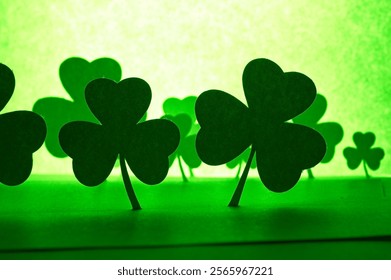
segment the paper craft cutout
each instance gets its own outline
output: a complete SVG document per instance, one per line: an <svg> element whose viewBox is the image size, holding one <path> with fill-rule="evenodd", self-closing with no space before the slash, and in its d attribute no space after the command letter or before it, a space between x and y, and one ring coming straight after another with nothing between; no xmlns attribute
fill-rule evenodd
<svg viewBox="0 0 391 280"><path fill-rule="evenodd" d="M333 158L335 153L335 146L342 141L343 135L343 128L339 123L333 122L318 123L322 117L325 113L327 108L327 101L325 97L321 94L317 94L315 100L311 106L304 112L293 119L293 123L300 124L310 127L317 131L322 135L326 142L326 154L320 163L326 163L330 162ZM307 169L308 175L310 179L313 179L314 177L311 169Z"/></svg>
<svg viewBox="0 0 391 280"><path fill-rule="evenodd" d="M46 126L44 120L38 115L29 111L14 111L6 113L0 115L0 129L3 133L0 139L0 182L7 185L12 186L18 185L27 180L31 173L33 165L33 159L32 154L40 148L45 140L46 132ZM15 85L15 78L12 70L3 64L0 64L0 111L4 108L14 93Z"/></svg>
<svg viewBox="0 0 391 280"><path fill-rule="evenodd" d="M377 170L380 166L380 161L384 158L385 154L384 150L380 147L370 148L374 145L376 137L374 133L368 132L364 134L361 132L356 132L353 136L353 140L357 148L350 147L346 147L343 152L344 157L346 158L349 169L353 170L357 168L363 161L363 166L366 177L370 178L368 171L367 166L372 170Z"/></svg>
<svg viewBox="0 0 391 280"><path fill-rule="evenodd" d="M237 180L239 177L242 165L244 163L248 160L249 157L251 152L251 148L247 148L244 152L237 157L232 160L226 164L227 167L231 169L233 169L238 166L238 170L235 177ZM253 159L250 166L251 169L255 169L256 167L256 161Z"/></svg>
<svg viewBox="0 0 391 280"><path fill-rule="evenodd" d="M149 107L151 100L151 90L147 82L138 78L131 78L125 79L118 83L109 79L101 78L90 82L85 89L85 96L87 104L93 114L99 120L99 124L83 121L78 121L67 123L61 128L59 136L61 146L67 155L73 159L73 170L77 179L83 184L89 186L95 186L103 182L109 175L119 154L121 171L127 193L134 211L141 209L128 175L126 163L138 179L147 184L151 185L160 183L167 176L169 165L168 156L174 152L178 145L180 136L178 128L171 121L162 119L152 120L140 123L139 122Z"/></svg>
<svg viewBox="0 0 391 280"><path fill-rule="evenodd" d="M182 100L175 98L168 98L163 104L163 109L166 115L163 117L172 121L177 125L180 131L181 137L179 146L175 153L170 156L170 166L172 165L175 159L177 158L183 181L188 183L188 178L186 177L182 163L182 160L189 168L190 177L194 176L192 169L197 168L202 164L201 160L198 155L196 150L195 143L196 135L199 130L199 126L196 122L195 109L195 103L197 98L194 96L189 96Z"/></svg>
<svg viewBox="0 0 391 280"><path fill-rule="evenodd" d="M64 88L72 99L71 100L55 97L48 97L40 99L33 105L33 111L43 116L47 124L48 130L48 134L45 143L46 147L50 154L59 158L63 158L67 156L61 147L58 138L60 128L65 124L72 121L81 120L98 123L97 119L91 113L85 101L84 92L85 88L90 81L99 78L107 78L119 82L121 78L121 68L118 62L110 58L100 58L91 62L79 57L71 57L64 61L60 66L59 71L59 75Z"/></svg>
<svg viewBox="0 0 391 280"><path fill-rule="evenodd" d="M196 116L201 127L196 140L196 147L201 160L210 165L219 165L229 162L240 154L251 145L251 152L247 163L229 206L238 206L240 199L253 157L257 153L256 159L258 172L261 180L268 189L275 192L283 192L292 188L299 180L302 170L311 168L321 161L326 152L326 144L321 134L310 128L300 125L285 122L304 112L316 98L316 89L312 80L303 74L295 72L288 72L284 73L278 65L268 59L255 59L246 66L243 73L243 87L249 108L233 96L219 90L208 90L199 96L196 103Z"/></svg>

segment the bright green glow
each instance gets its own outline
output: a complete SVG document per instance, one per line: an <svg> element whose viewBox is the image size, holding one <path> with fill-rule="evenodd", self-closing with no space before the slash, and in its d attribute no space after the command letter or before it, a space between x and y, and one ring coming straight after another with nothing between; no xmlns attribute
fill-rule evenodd
<svg viewBox="0 0 391 280"><path fill-rule="evenodd" d="M158 118L163 114L162 105L165 98L174 96L181 98L190 95L198 95L206 89L217 88L226 91L245 101L241 85L241 77L244 66L251 60L258 57L267 57L279 64L286 71L298 71L306 74L314 80L318 90L328 99L329 107L322 121L335 121L341 123L345 131L345 136L341 144L337 146L335 158L331 163L314 168L314 175L355 175L364 176L362 167L355 171L349 171L342 155L343 147L354 145L351 138L355 131L373 131L377 137L375 145L383 147L386 153L380 169L372 174L376 176L391 174L390 116L391 92L391 66L387 63L391 58L391 15L391 2L387 0L377 1L362 0L316 1L311 0L291 1L193 1L75 1L41 1L3 0L0 4L0 61L14 70L17 82L16 91L6 110L31 109L37 99L49 96L67 97L58 77L58 68L61 62L70 56L80 56L90 60L105 56L114 58L121 63L124 77L133 76L142 77L151 85L153 93L152 103L147 118ZM35 156L33 173L71 173L71 161L58 159L50 156L44 147ZM196 175L217 176L235 176L236 171L224 167L211 167L204 165L194 171ZM175 163L169 174L180 175Z"/></svg>

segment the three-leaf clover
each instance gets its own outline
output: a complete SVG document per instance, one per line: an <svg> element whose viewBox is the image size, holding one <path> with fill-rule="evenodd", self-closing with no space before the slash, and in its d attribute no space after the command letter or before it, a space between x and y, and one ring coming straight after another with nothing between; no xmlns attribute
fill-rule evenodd
<svg viewBox="0 0 391 280"><path fill-rule="evenodd" d="M32 171L33 161L32 154L42 146L46 135L46 126L42 117L30 111L15 111L6 113L0 115L0 130L3 134L0 140L0 182L4 184L12 186L20 184L27 180ZM15 78L13 72L5 64L0 64L0 111L4 108L12 96L15 88Z"/></svg>
<svg viewBox="0 0 391 280"><path fill-rule="evenodd" d="M371 132L368 132L364 134L360 132L356 132L353 136L353 140L357 148L350 147L346 147L343 152L344 157L347 159L347 164L350 169L353 170L357 168L363 161L363 167L367 178L370 178L367 168L368 167L373 170L377 170L380 166L380 161L384 158L385 154L384 150L378 147L374 148L371 148L375 142L375 134Z"/></svg>
<svg viewBox="0 0 391 280"><path fill-rule="evenodd" d="M182 161L189 167L190 176L194 176L192 169L197 168L201 165L201 160L198 155L196 150L195 143L196 135L199 130L199 126L196 122L195 109L195 103L197 98L194 96L188 96L182 100L175 98L168 98L163 104L163 109L166 115L164 117L174 122L178 126L180 133L180 143L175 153L170 156L170 167L176 158L177 158L183 181L187 182L188 180L184 172Z"/></svg>
<svg viewBox="0 0 391 280"><path fill-rule="evenodd" d="M239 178L240 173L241 169L243 163L247 161L249 157L251 152L251 148L247 148L245 151L235 158L226 164L227 167L231 169L233 169L237 166L238 166L238 170L236 174L235 178ZM255 169L256 167L256 161L253 159L250 166L251 169Z"/></svg>
<svg viewBox="0 0 391 280"><path fill-rule="evenodd" d="M315 99L316 89L312 80L303 74L295 72L288 72L284 73L278 65L268 59L255 59L247 64L243 73L243 85L248 107L234 97L225 92L218 90L210 90L202 93L196 101L196 115L201 128L197 136L196 145L199 156L206 163L212 165L219 165L229 162L240 154L251 145L252 146L249 158L229 206L237 206L239 202L253 157L256 152L256 162L260 179L269 190L276 192L282 192L291 189L298 181L303 170L313 167L322 160L326 151L326 144L321 134L308 127L287 122L307 109Z"/></svg>
<svg viewBox="0 0 391 280"><path fill-rule="evenodd" d="M320 163L327 163L331 161L334 156L335 152L335 146L340 143L343 137L343 129L341 125L335 122L318 123L326 111L327 105L327 101L325 97L321 94L317 94L315 100L311 106L304 112L293 119L293 123L301 124L312 128L317 131L322 135L326 142L327 149L324 157ZM309 178L314 178L313 174L311 169L307 169Z"/></svg>
<svg viewBox="0 0 391 280"><path fill-rule="evenodd" d="M65 124L60 131L59 137L61 146L67 155L73 159L73 170L76 177L82 184L89 186L95 186L103 182L109 175L119 154L121 171L125 187L130 201L134 210L141 209L128 175L126 163L138 179L147 184L158 184L166 177L169 167L168 156L174 152L179 143L179 131L175 124L168 120L160 119L139 122L150 105L152 94L148 83L139 78L128 78L117 83L109 79L101 78L89 83L85 90L85 96L88 107L100 123L95 123L84 121L76 121Z"/></svg>
<svg viewBox="0 0 391 280"><path fill-rule="evenodd" d="M61 147L58 138L60 128L66 123L77 120L83 120L97 123L98 122L89 109L85 101L84 92L85 88L89 82L98 78L107 78L118 82L121 78L121 67L115 60L108 58L100 58L90 62L82 58L76 57L71 57L62 62L59 69L59 75L63 86L69 95L74 100L70 100L54 97L49 97L40 99L33 105L33 111L43 116L47 124L48 130L48 134L45 143L47 150L55 157L63 158L67 156Z"/></svg>

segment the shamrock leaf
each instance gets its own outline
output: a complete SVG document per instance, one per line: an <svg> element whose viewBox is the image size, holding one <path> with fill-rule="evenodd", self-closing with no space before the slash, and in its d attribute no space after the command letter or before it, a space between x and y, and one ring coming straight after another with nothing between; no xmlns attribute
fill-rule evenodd
<svg viewBox="0 0 391 280"><path fill-rule="evenodd" d="M356 132L353 136L353 140L357 148L348 147L344 149L343 154L347 160L347 164L349 168L353 170L357 168L363 160L363 167L367 178L370 178L367 168L367 166L372 170L377 170L380 166L380 161L384 158L385 154L383 149L378 147L374 148L371 148L375 142L375 134L371 132L368 132L364 134L360 132Z"/></svg>
<svg viewBox="0 0 391 280"><path fill-rule="evenodd" d="M197 98L196 96L189 96L181 100L177 98L167 98L163 104L163 110L166 115L170 115L175 116L184 113L188 115L191 119L192 124L191 129L189 133L189 135L193 135L198 133L199 129L199 125L196 123L195 106L195 105Z"/></svg>
<svg viewBox="0 0 391 280"><path fill-rule="evenodd" d="M44 120L38 115L32 112L26 111L16 111L5 113L0 115L0 130L3 134L0 140L0 182L4 184L12 186L20 184L27 180L32 171L33 161L32 154L42 146L46 135L46 126ZM13 73L5 64L0 64L0 111L4 108L12 96L15 88L15 78Z"/></svg>
<svg viewBox="0 0 391 280"><path fill-rule="evenodd" d="M251 149L249 148L248 147L245 151L235 158L226 164L228 168L233 169L237 166L238 166L238 170L235 178L239 178L240 173L243 161L244 162L246 162L250 155ZM251 169L255 169L256 167L256 162L254 159L251 163L250 167Z"/></svg>
<svg viewBox="0 0 391 280"><path fill-rule="evenodd" d="M318 123L326 111L327 105L327 101L325 97L321 94L317 94L315 100L311 106L304 112L293 119L293 123L301 124L312 128L317 131L322 135L326 142L326 154L320 163L327 163L331 161L334 156L335 152L335 146L340 143L343 137L343 130L340 124L334 122ZM314 178L311 169L308 169L309 178Z"/></svg>
<svg viewBox="0 0 391 280"><path fill-rule="evenodd" d="M168 156L174 152L179 143L179 129L170 121L162 119L139 122L149 107L151 99L151 90L149 86L144 80L137 78L129 78L117 83L109 79L101 78L89 83L84 91L87 104L99 123L95 123L83 121L76 121L65 124L60 131L59 137L61 146L66 154L73 159L73 168L76 178L83 184L89 186L95 186L103 182L109 175L119 154L122 175L128 196L134 210L141 209L130 181L127 170L126 163L138 179L147 184L158 184L166 177L169 166Z"/></svg>
<svg viewBox="0 0 391 280"><path fill-rule="evenodd" d="M305 126L286 122L306 110L314 100L316 95L316 88L311 79L301 73L293 72L284 73L278 65L268 59L257 59L248 63L243 72L243 86L248 105L248 107L232 96L225 92L217 90L210 90L203 93L198 97L196 104L196 115L201 128L197 136L196 145L199 156L206 164L217 165L227 163L239 155L251 145L252 146L249 158L229 206L237 206L240 199L253 157L256 152L256 161L259 177L268 189L275 192L281 192L289 190L297 183L303 170L314 166L321 161L325 154L326 148L325 140L318 132Z"/></svg>
<svg viewBox="0 0 391 280"><path fill-rule="evenodd" d="M96 119L91 113L86 103L84 95L84 89L89 82L95 79L104 77L116 81L121 80L121 67L115 60L108 58L100 58L91 62L91 63L82 58L76 57L71 57L60 64L59 75L63 86L73 100L72 101L61 98L53 97L49 97L40 99L34 104L33 111L43 116L46 121L48 129L48 134L45 143L48 150L53 156L61 158L66 157L66 153L62 150L58 139L58 135L61 127L66 123L72 121L81 120L98 123Z"/></svg>

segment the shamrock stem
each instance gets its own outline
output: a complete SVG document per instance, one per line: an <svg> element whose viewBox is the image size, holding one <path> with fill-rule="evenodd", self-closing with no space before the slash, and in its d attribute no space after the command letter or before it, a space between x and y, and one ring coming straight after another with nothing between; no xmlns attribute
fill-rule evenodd
<svg viewBox="0 0 391 280"><path fill-rule="evenodd" d="M237 178L235 179L239 178L240 173L242 165L242 161L240 161L238 170L235 178Z"/></svg>
<svg viewBox="0 0 391 280"><path fill-rule="evenodd" d="M188 180L184 172L181 159L179 155L177 156L180 169L183 181L184 182L188 182Z"/></svg>
<svg viewBox="0 0 391 280"><path fill-rule="evenodd" d="M190 167L189 168L190 177L194 177L193 169Z"/></svg>
<svg viewBox="0 0 391 280"><path fill-rule="evenodd" d="M364 169L366 176L366 178L369 179L370 177L370 176L367 169L366 161L364 159L363 164Z"/></svg>
<svg viewBox="0 0 391 280"><path fill-rule="evenodd" d="M314 179L315 178L311 169L307 169L308 177L310 179Z"/></svg>
<svg viewBox="0 0 391 280"><path fill-rule="evenodd" d="M236 207L240 204L239 203L244 187L249 171L255 152L255 149L253 148L252 147L250 155L247 162L244 170L238 184L236 189L230 202L228 206L231 207Z"/></svg>
<svg viewBox="0 0 391 280"><path fill-rule="evenodd" d="M123 180L126 191L129 199L131 203L133 211L134 210L141 210L141 207L139 203L133 188L128 174L126 165L125 160L122 154L120 154L120 166Z"/></svg>

